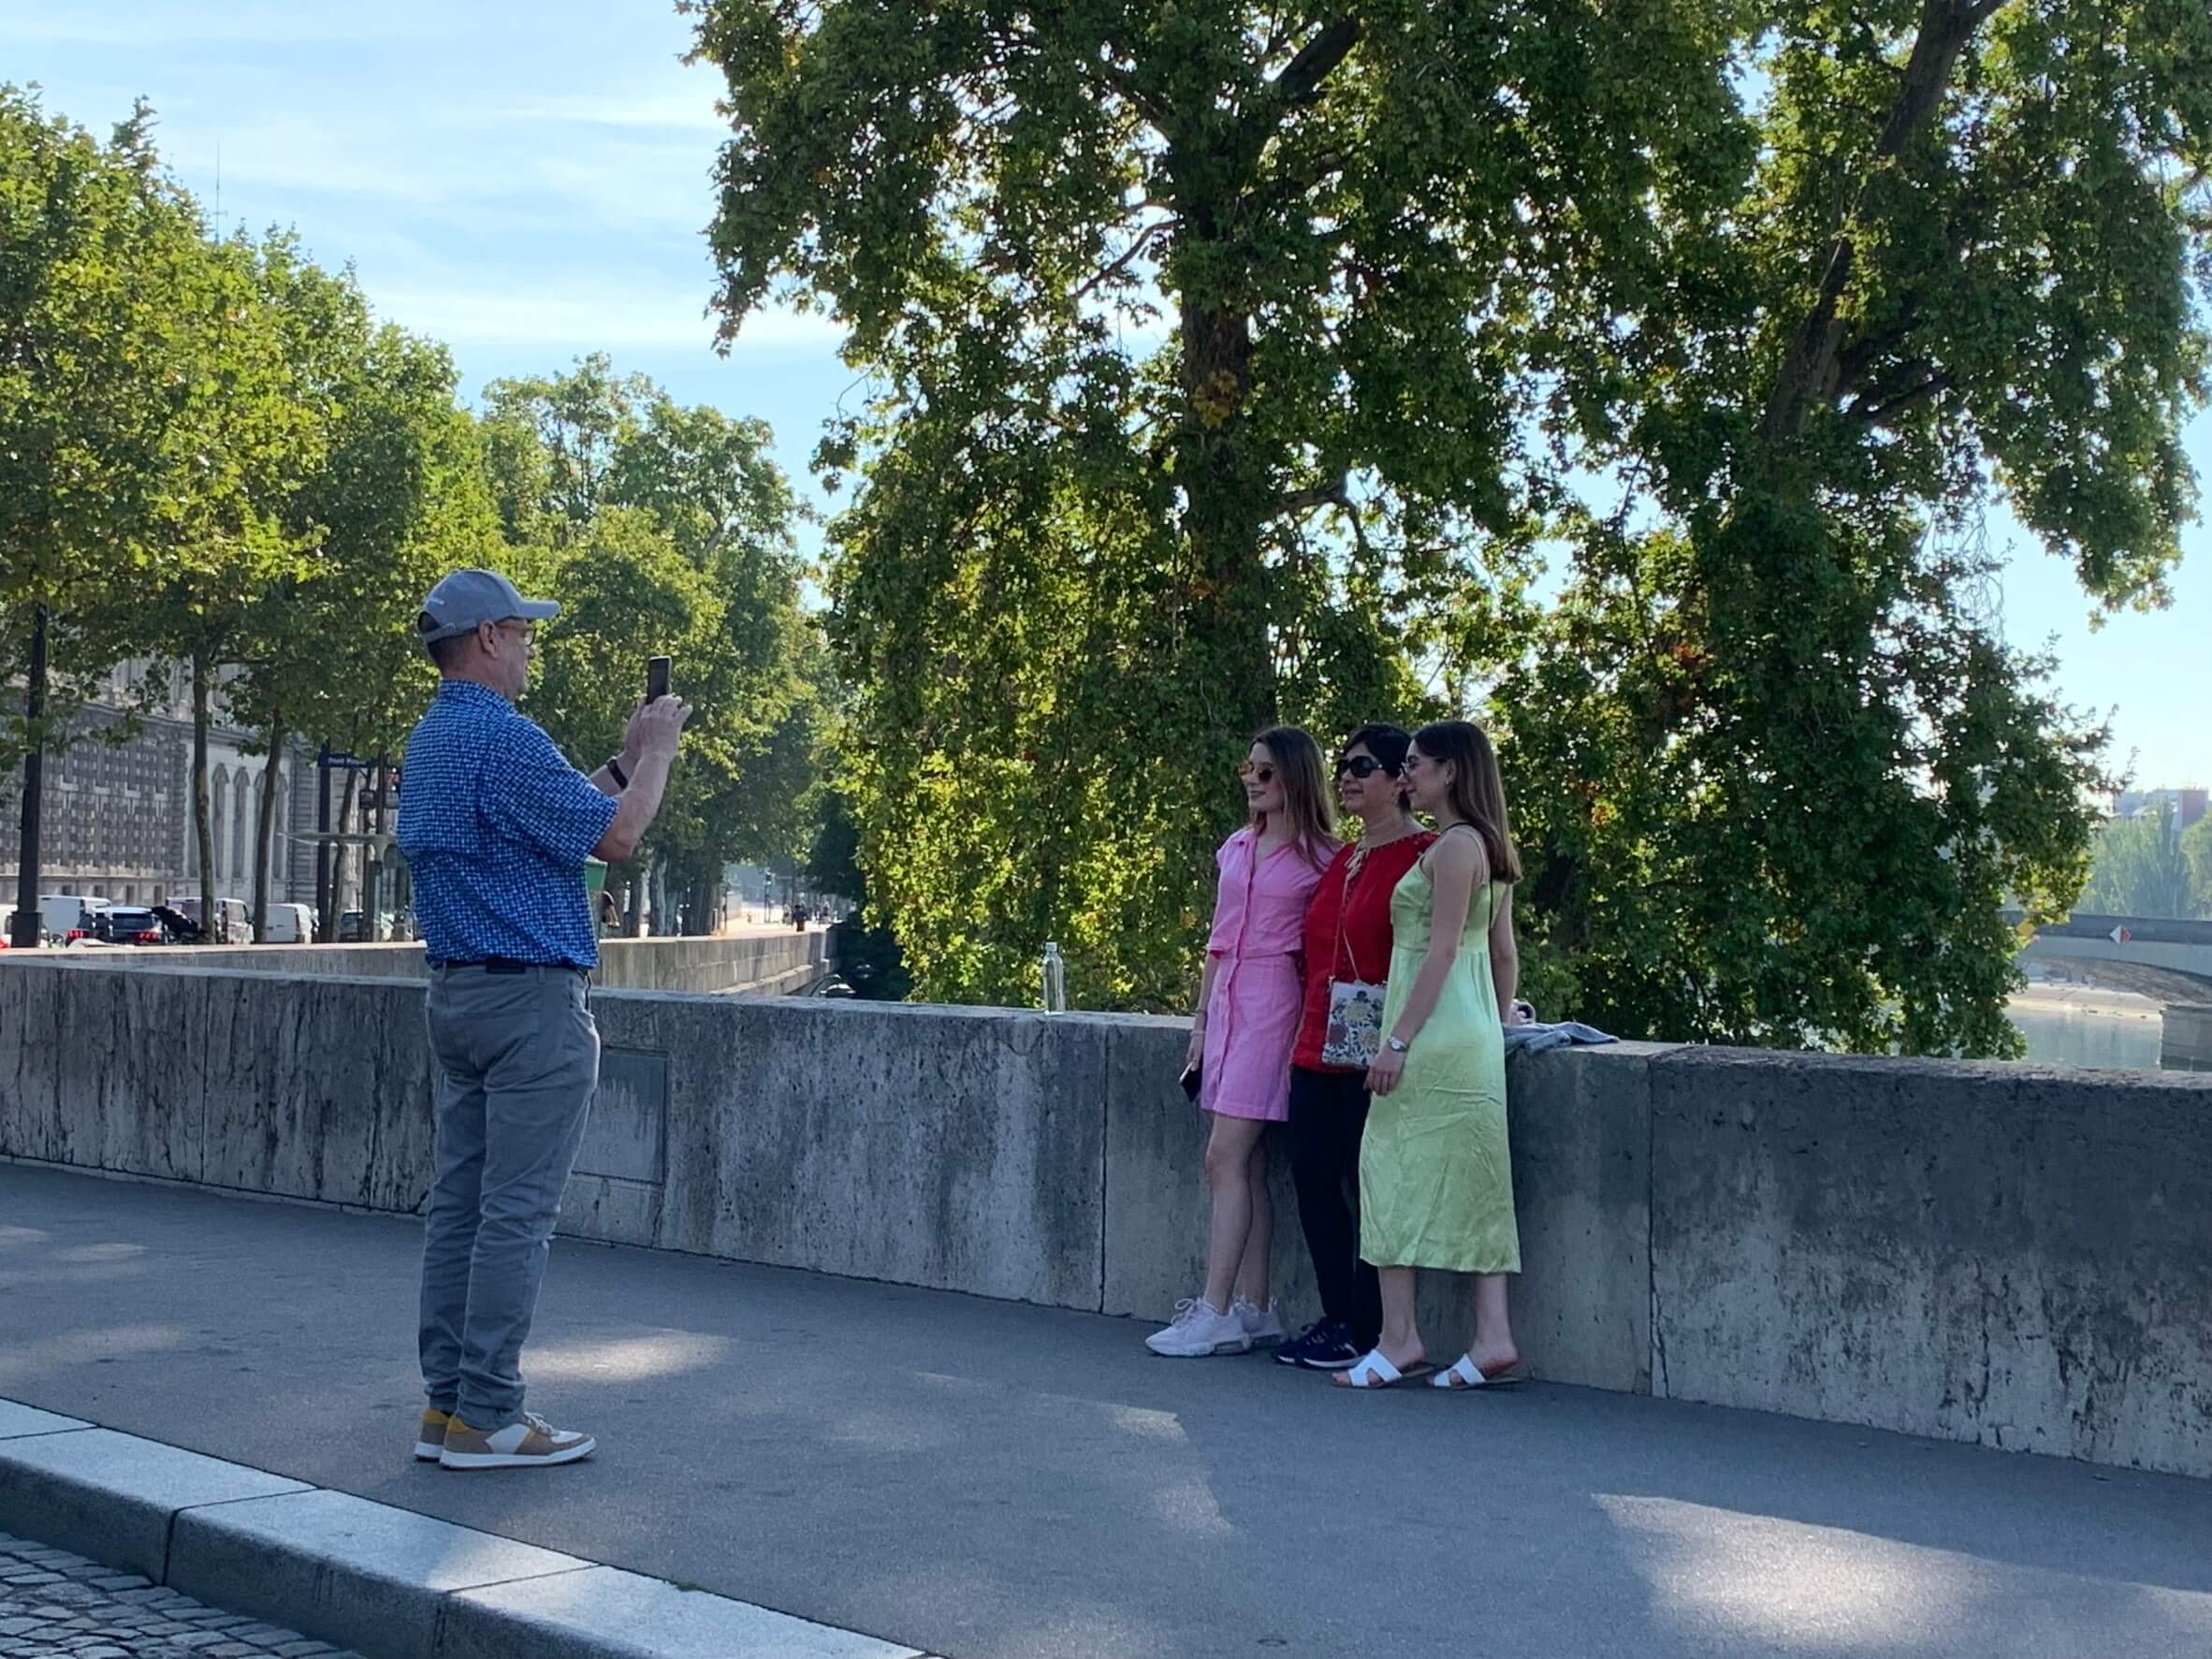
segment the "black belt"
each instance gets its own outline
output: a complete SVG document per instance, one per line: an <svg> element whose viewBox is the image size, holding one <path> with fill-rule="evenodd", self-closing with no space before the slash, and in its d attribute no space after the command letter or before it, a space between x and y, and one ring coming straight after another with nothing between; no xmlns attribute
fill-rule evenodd
<svg viewBox="0 0 2212 1659"><path fill-rule="evenodd" d="M531 963L502 957L477 959L442 960L429 963L433 969L480 968L488 973L507 975L521 974L540 968L556 968L582 973L589 971L571 963Z"/></svg>

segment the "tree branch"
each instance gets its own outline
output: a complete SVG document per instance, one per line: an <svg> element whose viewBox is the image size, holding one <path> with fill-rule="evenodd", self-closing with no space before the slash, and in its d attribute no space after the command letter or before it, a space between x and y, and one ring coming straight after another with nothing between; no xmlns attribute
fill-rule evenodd
<svg viewBox="0 0 2212 1659"><path fill-rule="evenodd" d="M1302 516L1324 505L1335 505L1351 514L1357 523L1357 515L1348 496L1348 475L1341 474L1334 480L1302 489L1285 493L1268 509L1266 517Z"/></svg>
<svg viewBox="0 0 2212 1659"><path fill-rule="evenodd" d="M1156 222L1143 227L1123 253L1075 289L1072 298L1081 300L1127 269L1146 247L1156 235L1171 227L1177 221L1170 219Z"/></svg>
<svg viewBox="0 0 2212 1659"><path fill-rule="evenodd" d="M1361 36L1362 25L1356 17L1342 17L1323 28L1295 56L1269 86L1270 95L1261 107L1264 127L1273 128L1286 114L1310 101L1327 77L1347 57Z"/></svg>
<svg viewBox="0 0 2212 1659"><path fill-rule="evenodd" d="M1845 412L1847 418L1863 425L1879 426L1889 424L1899 416L1943 394L1957 384L1952 371L1944 370L1929 374L1914 385L1877 401L1870 401L1871 394L1856 400Z"/></svg>

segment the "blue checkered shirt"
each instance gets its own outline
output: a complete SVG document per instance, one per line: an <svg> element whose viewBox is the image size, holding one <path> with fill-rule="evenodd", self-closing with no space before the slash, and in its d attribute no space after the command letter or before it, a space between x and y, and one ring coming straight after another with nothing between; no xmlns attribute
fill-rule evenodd
<svg viewBox="0 0 2212 1659"><path fill-rule="evenodd" d="M562 757L546 733L495 691L472 682L446 679L406 744L397 839L411 867L416 920L431 962L502 959L592 968L598 960L595 923L583 878L584 864L615 818L618 807Z"/></svg>

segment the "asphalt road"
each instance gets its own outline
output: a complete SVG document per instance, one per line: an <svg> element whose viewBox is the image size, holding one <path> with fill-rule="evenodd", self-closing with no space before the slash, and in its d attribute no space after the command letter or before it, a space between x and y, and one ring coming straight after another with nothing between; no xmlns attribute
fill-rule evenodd
<svg viewBox="0 0 2212 1659"><path fill-rule="evenodd" d="M1423 1390L1353 1396L1259 1358L1176 1362L1150 1358L1131 1322L636 1250L558 1243L526 1369L536 1410L603 1437L599 1457L565 1470L462 1477L413 1463L415 1224L0 1165L0 1396L963 1659L1050 1655L1487 1654L1645 1659L1779 1654L2195 1659L2212 1652L2212 1484L1552 1385L1471 1398Z"/></svg>

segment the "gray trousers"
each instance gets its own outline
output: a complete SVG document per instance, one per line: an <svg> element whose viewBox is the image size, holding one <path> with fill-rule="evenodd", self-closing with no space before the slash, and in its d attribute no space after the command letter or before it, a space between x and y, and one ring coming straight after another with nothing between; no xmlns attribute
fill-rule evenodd
<svg viewBox="0 0 2212 1659"><path fill-rule="evenodd" d="M563 1189L579 1147L597 1080L600 1041L586 998L587 977L573 968L534 968L502 974L473 967L432 969L425 1013L436 1075L435 1173L428 1205L418 1346L429 1404L458 1414L471 1427L492 1432L519 1419L525 1398L518 1356L530 1331Z"/></svg>

